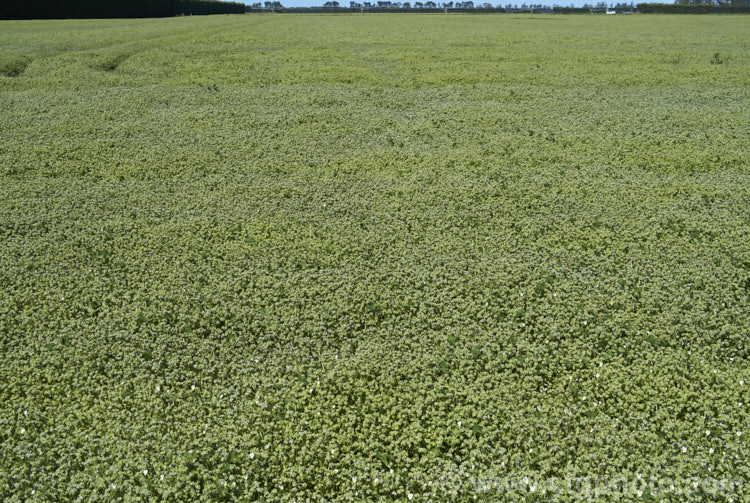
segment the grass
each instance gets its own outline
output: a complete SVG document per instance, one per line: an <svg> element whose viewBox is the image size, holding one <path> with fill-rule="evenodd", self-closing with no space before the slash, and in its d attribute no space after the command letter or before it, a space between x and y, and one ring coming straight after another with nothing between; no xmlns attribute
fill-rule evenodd
<svg viewBox="0 0 750 503"><path fill-rule="evenodd" d="M742 16L248 15L145 20L0 22L0 497L7 501L462 500L535 500L524 486L507 493L480 481L588 477L629 480L715 478L748 482L750 283L750 141L750 46ZM713 500L742 500L747 488L710 495ZM680 502L688 496L662 486L658 498Z"/></svg>

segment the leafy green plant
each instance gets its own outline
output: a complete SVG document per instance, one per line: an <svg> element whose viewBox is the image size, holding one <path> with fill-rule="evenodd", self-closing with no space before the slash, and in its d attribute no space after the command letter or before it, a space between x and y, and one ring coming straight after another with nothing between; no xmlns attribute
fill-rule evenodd
<svg viewBox="0 0 750 503"><path fill-rule="evenodd" d="M746 18L728 16L499 16L363 14L359 16L252 15L129 20L0 22L0 54L23 54L34 63L18 78L0 79L0 501L488 501L576 501L575 487L544 495L539 481L624 477L640 491L620 500L748 500L750 275L747 78L750 74ZM643 481L664 476L679 481L708 477L746 482L726 493L649 493ZM731 48L731 63L708 72L706 47ZM127 53L128 59L106 72L99 63ZM590 493L594 501L614 501L612 494ZM502 489L494 480L516 481Z"/></svg>
<svg viewBox="0 0 750 503"><path fill-rule="evenodd" d="M8 77L16 77L24 72L24 71L31 61L29 57L14 54L6 54L0 55L0 75Z"/></svg>

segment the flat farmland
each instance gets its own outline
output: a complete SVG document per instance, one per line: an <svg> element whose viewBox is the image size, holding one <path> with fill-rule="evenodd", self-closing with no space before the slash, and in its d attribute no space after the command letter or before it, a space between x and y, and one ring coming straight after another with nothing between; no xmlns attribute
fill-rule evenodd
<svg viewBox="0 0 750 503"><path fill-rule="evenodd" d="M160 20L0 21L0 499L7 501L571 501L586 495L554 481L625 480L631 485L588 495L594 500L742 501L750 492L750 343L750 31L747 16L604 16L400 14L306 15L193 16ZM676 484L645 485L654 476ZM718 491L705 480L735 485Z"/></svg>

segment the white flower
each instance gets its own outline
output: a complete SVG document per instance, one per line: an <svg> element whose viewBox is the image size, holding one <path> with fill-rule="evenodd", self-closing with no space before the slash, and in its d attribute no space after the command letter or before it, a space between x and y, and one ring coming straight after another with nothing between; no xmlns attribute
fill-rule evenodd
<svg viewBox="0 0 750 503"><path fill-rule="evenodd" d="M21 428L20 431L21 434L25 434L26 431L25 428Z"/></svg>
<svg viewBox="0 0 750 503"><path fill-rule="evenodd" d="M713 369L714 374L717 374L718 372L718 370L717 369Z"/></svg>
<svg viewBox="0 0 750 503"><path fill-rule="evenodd" d="M148 470L146 469L143 470L143 474L145 477L148 473Z"/></svg>
<svg viewBox="0 0 750 503"><path fill-rule="evenodd" d="M374 481L375 484L378 484L379 483L379 479L377 478L375 478Z"/></svg>
<svg viewBox="0 0 750 503"><path fill-rule="evenodd" d="M114 483L111 484L111 489L116 489L116 484Z"/></svg>
<svg viewBox="0 0 750 503"><path fill-rule="evenodd" d="M163 473L160 477L160 480L163 481L164 480L164 476Z"/></svg>
<svg viewBox="0 0 750 503"><path fill-rule="evenodd" d="M744 385L744 380L740 380L739 383L740 385Z"/></svg>
<svg viewBox="0 0 750 503"><path fill-rule="evenodd" d="M598 373L596 373L595 376L596 378L600 378L600 374Z"/></svg>
<svg viewBox="0 0 750 503"><path fill-rule="evenodd" d="M458 426L461 427L462 423L461 421L458 421Z"/></svg>
<svg viewBox="0 0 750 503"><path fill-rule="evenodd" d="M353 477L352 478L352 482L355 483L356 483L357 479L357 477L355 476Z"/></svg>
<svg viewBox="0 0 750 503"><path fill-rule="evenodd" d="M710 436L710 430L706 430L705 432L707 436Z"/></svg>
<svg viewBox="0 0 750 503"><path fill-rule="evenodd" d="M737 431L736 433L739 438L742 434L742 433L741 431Z"/></svg>
<svg viewBox="0 0 750 503"><path fill-rule="evenodd" d="M160 385L157 384L156 387L156 391L159 392L160 390Z"/></svg>
<svg viewBox="0 0 750 503"><path fill-rule="evenodd" d="M195 385L192 385L191 387L191 391L194 391L196 389Z"/></svg>
<svg viewBox="0 0 750 503"><path fill-rule="evenodd" d="M714 448L710 448L709 451L710 454L713 454L715 452Z"/></svg>
<svg viewBox="0 0 750 503"><path fill-rule="evenodd" d="M412 500L413 496L413 494L411 493L408 494L408 499L411 500Z"/></svg>
<svg viewBox="0 0 750 503"><path fill-rule="evenodd" d="M588 322L586 321L584 321L583 324L585 326L587 326Z"/></svg>
<svg viewBox="0 0 750 503"><path fill-rule="evenodd" d="M583 396L582 399L583 400L585 401L587 397L585 396Z"/></svg>
<svg viewBox="0 0 750 503"><path fill-rule="evenodd" d="M685 453L687 452L687 447L683 446L682 448L682 452Z"/></svg>
<svg viewBox="0 0 750 503"><path fill-rule="evenodd" d="M249 456L251 458L249 459L254 459L255 455L254 452L251 452Z"/></svg>

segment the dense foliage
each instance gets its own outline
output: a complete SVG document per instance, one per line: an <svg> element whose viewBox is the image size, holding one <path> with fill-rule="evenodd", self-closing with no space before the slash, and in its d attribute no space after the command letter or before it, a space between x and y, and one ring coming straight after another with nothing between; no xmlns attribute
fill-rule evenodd
<svg viewBox="0 0 750 503"><path fill-rule="evenodd" d="M415 13L426 14L445 13L492 14L506 12L502 6L485 8L481 7L463 8L429 7L371 7L359 6L357 7L285 7L274 12L289 14L287 13L301 14L305 13L312 14L335 14L360 12L373 13ZM269 9L248 7L247 12L266 12Z"/></svg>
<svg viewBox="0 0 750 503"><path fill-rule="evenodd" d="M118 21L20 21L0 23L0 499L5 501L458 500L534 500L531 485L501 493L487 478L624 477L628 479L714 477L748 481L750 284L750 61L746 17L450 16L419 16L240 16ZM715 501L743 501L750 486L710 497ZM666 487L659 500L686 501Z"/></svg>
<svg viewBox="0 0 750 503"><path fill-rule="evenodd" d="M0 5L0 19L52 19L75 18L81 19L100 18L128 18L167 17L179 15L235 14L246 12L244 3L209 0L120 0L116 1L108 0L4 0Z"/></svg>
<svg viewBox="0 0 750 503"><path fill-rule="evenodd" d="M724 5L702 4L684 4L638 3L637 8L640 12L645 13L680 14L729 14L750 13L750 5Z"/></svg>

